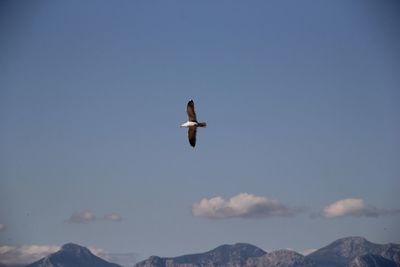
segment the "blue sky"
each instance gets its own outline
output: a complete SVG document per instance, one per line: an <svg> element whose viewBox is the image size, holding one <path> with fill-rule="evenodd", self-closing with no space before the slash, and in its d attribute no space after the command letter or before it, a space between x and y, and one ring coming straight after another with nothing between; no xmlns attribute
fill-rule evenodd
<svg viewBox="0 0 400 267"><path fill-rule="evenodd" d="M400 242L399 194L400 150L399 132L400 38L398 13L399 5L393 2L343 1L318 2L306 1L152 1L44 1L26 2L4 1L0 4L0 28L2 35L0 46L0 215L0 243L4 245L57 245L72 242L116 252L138 252L143 258L150 255L171 256L207 250L224 243L249 242L265 249L292 248L298 251L320 247L342 236L361 235L376 243ZM208 128L199 130L196 149L189 147L185 130L178 127L186 118L186 102L194 98L199 119L208 122ZM200 214L193 210L204 199ZM212 211L213 199L220 202Z"/></svg>

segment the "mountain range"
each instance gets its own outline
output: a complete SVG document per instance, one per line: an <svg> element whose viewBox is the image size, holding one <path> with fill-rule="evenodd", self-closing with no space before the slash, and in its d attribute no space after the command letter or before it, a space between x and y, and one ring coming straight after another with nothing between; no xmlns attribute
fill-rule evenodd
<svg viewBox="0 0 400 267"><path fill-rule="evenodd" d="M346 237L338 240L306 256L290 250L279 250L268 253L259 248L249 244L240 243L233 245L223 245L204 253L194 254L171 258L162 258L154 256L136 264L135 267L214 267L218 266L231 267L389 267L393 266L400 267L400 244L387 244L383 245L370 242L364 238L360 237Z"/></svg>
<svg viewBox="0 0 400 267"><path fill-rule="evenodd" d="M152 256L147 259L135 264L134 266L134 262L129 266L140 267L251 267L400 267L400 244L379 244L373 243L361 237L347 237L335 241L325 247L321 248L306 256L290 250L279 250L267 252L251 244L239 243L232 245L222 245L205 253L190 254L177 257L164 257ZM70 243L62 246L60 250L26 266L27 267L123 267L120 265L109 262L91 253L90 249L74 244ZM0 267L8 267L5 265L0 263Z"/></svg>

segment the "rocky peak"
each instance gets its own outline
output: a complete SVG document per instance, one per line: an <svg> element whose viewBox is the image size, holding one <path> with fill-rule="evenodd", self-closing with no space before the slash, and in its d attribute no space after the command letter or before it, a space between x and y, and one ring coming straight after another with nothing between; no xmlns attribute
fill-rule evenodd
<svg viewBox="0 0 400 267"><path fill-rule="evenodd" d="M262 256L262 255L266 254L266 252L259 248L255 246L249 244L243 243L237 243L233 245L222 245L218 247L213 250L208 252L209 255L212 256L224 255L233 260L236 259L238 260L243 258L254 257Z"/></svg>
<svg viewBox="0 0 400 267"><path fill-rule="evenodd" d="M89 249L72 243L69 243L62 246L60 250L45 257L40 260L33 263L26 267L53 267L57 266L68 267L74 267L78 266L83 267L120 267L122 266L112 263L108 262L98 257L91 253Z"/></svg>
<svg viewBox="0 0 400 267"><path fill-rule="evenodd" d="M347 237L335 241L327 246L320 249L314 252L307 256L315 262L320 266L333 266L337 267L346 266L350 261L359 256L367 254L379 255L384 257L390 260L396 260L398 257L398 245L385 245L377 244L370 242L364 238L360 237Z"/></svg>
<svg viewBox="0 0 400 267"><path fill-rule="evenodd" d="M77 257L81 257L84 256L84 257L93 255L88 248L80 246L76 244L72 243L67 243L62 246L60 251L58 252L63 253L65 253L77 256Z"/></svg>
<svg viewBox="0 0 400 267"><path fill-rule="evenodd" d="M333 242L332 245L341 246L363 246L373 244L363 237L355 236L352 237L347 237L339 239Z"/></svg>

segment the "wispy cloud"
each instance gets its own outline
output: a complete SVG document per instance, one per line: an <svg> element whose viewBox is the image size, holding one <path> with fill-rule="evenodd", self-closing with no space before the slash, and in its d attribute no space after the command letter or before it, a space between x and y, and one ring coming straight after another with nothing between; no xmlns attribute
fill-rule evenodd
<svg viewBox="0 0 400 267"><path fill-rule="evenodd" d="M123 221L121 220L123 219L122 216L116 213L110 213L105 215L104 214L103 219L105 220L117 222Z"/></svg>
<svg viewBox="0 0 400 267"><path fill-rule="evenodd" d="M85 223L94 222L96 219L96 215L90 211L86 211L75 212L65 221L68 223Z"/></svg>
<svg viewBox="0 0 400 267"><path fill-rule="evenodd" d="M94 214L93 212L86 210L84 211L74 212L65 222L74 224L88 223L98 221L106 221L119 222L123 219L121 215L115 212L109 213L99 217Z"/></svg>
<svg viewBox="0 0 400 267"><path fill-rule="evenodd" d="M400 213L400 209L385 209L374 207L375 206L365 204L363 199L359 198L350 198L346 199L339 200L330 204L323 208L319 215L325 218L332 218L349 216L356 217L375 217L391 215L398 214Z"/></svg>
<svg viewBox="0 0 400 267"><path fill-rule="evenodd" d="M196 203L193 204L192 211L193 216L200 217L204 217L212 219L237 218L256 218L281 217L292 216L299 210L290 208L281 203L277 200L245 193L241 193L235 196L234 196L228 200L226 200L219 196L207 199L205 198Z"/></svg>
<svg viewBox="0 0 400 267"><path fill-rule="evenodd" d="M7 228L8 227L4 224L0 224L0 232L4 232Z"/></svg>

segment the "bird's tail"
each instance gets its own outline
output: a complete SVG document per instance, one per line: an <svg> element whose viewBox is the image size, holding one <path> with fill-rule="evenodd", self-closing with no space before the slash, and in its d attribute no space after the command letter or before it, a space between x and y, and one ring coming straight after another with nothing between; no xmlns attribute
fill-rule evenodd
<svg viewBox="0 0 400 267"><path fill-rule="evenodd" d="M206 122L201 122L197 124L197 127L206 127L207 126Z"/></svg>

